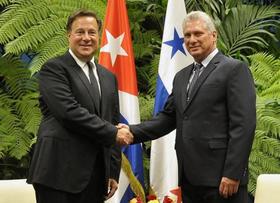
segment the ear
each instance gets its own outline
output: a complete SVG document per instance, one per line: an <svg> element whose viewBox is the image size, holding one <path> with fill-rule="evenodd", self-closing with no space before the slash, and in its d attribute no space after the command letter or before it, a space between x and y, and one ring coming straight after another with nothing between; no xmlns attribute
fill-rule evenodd
<svg viewBox="0 0 280 203"><path fill-rule="evenodd" d="M213 31L212 34L214 41L215 43L217 40L217 31Z"/></svg>

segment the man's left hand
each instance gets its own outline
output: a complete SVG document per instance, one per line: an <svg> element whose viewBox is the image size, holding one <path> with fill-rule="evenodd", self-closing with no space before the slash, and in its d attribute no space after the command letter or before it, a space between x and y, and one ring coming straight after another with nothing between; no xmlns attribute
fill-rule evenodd
<svg viewBox="0 0 280 203"><path fill-rule="evenodd" d="M226 177L222 177L219 188L219 192L222 197L227 198L231 196L236 193L237 193L240 182L239 180L234 180Z"/></svg>
<svg viewBox="0 0 280 203"><path fill-rule="evenodd" d="M106 197L105 196L105 200L107 200L113 196L116 191L118 187L118 185L117 181L113 179L109 179L108 186L108 193Z"/></svg>

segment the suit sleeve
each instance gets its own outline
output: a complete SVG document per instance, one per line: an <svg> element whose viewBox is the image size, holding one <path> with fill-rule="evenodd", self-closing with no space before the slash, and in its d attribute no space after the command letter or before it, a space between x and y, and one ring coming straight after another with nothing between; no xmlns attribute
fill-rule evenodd
<svg viewBox="0 0 280 203"><path fill-rule="evenodd" d="M227 105L229 116L229 135L227 155L226 157L223 176L238 180L240 180L247 172L247 168L248 160L252 145L255 131L256 121L256 100L254 82L250 71L248 67L243 63L237 62L234 67L227 84Z"/></svg>
<svg viewBox="0 0 280 203"><path fill-rule="evenodd" d="M87 136L94 141L109 147L115 143L115 137L117 133L117 128L110 123L98 117L97 115L89 113L87 109L82 107L77 101L73 95L71 89L71 87L67 73L64 68L62 64L58 64L58 62L51 61L44 65L39 74L39 85L41 96L46 104L48 108L53 115L61 124L65 128L77 134Z"/></svg>
<svg viewBox="0 0 280 203"><path fill-rule="evenodd" d="M163 111L159 112L155 117L148 121L146 121L136 125L130 125L130 129L133 134L134 138L134 143L138 143L156 139L163 136L167 134L176 128L176 109L175 109L173 93L171 94L170 94L164 107Z"/></svg>

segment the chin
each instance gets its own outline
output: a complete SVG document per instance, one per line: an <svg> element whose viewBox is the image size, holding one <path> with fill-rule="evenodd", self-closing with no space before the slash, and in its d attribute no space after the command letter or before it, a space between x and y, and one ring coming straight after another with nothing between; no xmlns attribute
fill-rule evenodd
<svg viewBox="0 0 280 203"><path fill-rule="evenodd" d="M200 58L201 56L201 54L194 52L190 52L191 55L195 58Z"/></svg>
<svg viewBox="0 0 280 203"><path fill-rule="evenodd" d="M88 52L80 52L80 56L81 55L85 57L89 57L94 55L94 52L92 51Z"/></svg>

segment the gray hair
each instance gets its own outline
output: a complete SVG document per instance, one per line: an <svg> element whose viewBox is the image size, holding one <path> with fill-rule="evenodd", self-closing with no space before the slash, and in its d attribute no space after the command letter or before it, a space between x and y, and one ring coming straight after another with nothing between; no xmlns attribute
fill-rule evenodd
<svg viewBox="0 0 280 203"><path fill-rule="evenodd" d="M193 11L189 13L188 13L183 22L183 30L185 30L186 24L190 21L197 20L201 20L205 22L206 29L211 32L217 31L213 20L209 15L204 12L200 11Z"/></svg>

